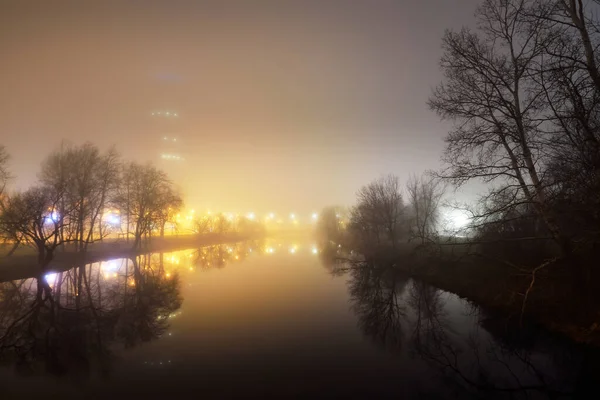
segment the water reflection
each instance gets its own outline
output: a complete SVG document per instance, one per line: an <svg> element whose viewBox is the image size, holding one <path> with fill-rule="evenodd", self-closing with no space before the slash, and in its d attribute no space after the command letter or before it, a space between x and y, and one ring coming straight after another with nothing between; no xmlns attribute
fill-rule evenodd
<svg viewBox="0 0 600 400"><path fill-rule="evenodd" d="M4 283L0 284L0 359L3 363L15 365L17 373L29 375L46 374L71 376L77 379L85 379L95 374L106 376L110 373L114 357L111 348L119 343L126 347L133 347L140 343L159 338L169 328L169 319L181 306L179 275L166 276L163 255L157 257L151 256L140 256L133 259L97 263L42 277Z"/></svg>
<svg viewBox="0 0 600 400"><path fill-rule="evenodd" d="M348 285L352 309L357 315L359 327L365 336L390 352L426 363L436 374L444 388L436 390L445 395L493 398L543 398L572 397L576 389L588 385L585 380L592 376L583 357L561 342L546 338L544 344L521 346L514 332L511 341L501 340L482 328L482 316L478 314L478 309L453 295L439 290L424 283L408 279L398 274L391 265L383 263L345 260L343 268L330 259L324 266L335 274L348 270Z"/></svg>
<svg viewBox="0 0 600 400"><path fill-rule="evenodd" d="M74 375L81 379L94 375L107 376L110 372L114 357L113 349L119 345L127 349L159 338L169 330L170 321L177 313L182 303L180 278L184 273L223 267L232 263L241 263L251 256L270 255L286 252L291 255L315 254L316 245L285 243L280 240L264 239L260 240L210 246L182 251L141 255L130 259L109 260L29 279L0 283L0 362L6 365L14 365L19 374L33 374Z"/></svg>
<svg viewBox="0 0 600 400"><path fill-rule="evenodd" d="M200 385L204 397L253 397L268 390L280 397L396 398L562 398L595 385L597 358L550 337L528 336L524 343L520 332L507 337L502 325L480 314L480 310L453 295L399 274L389 262L378 260L356 260L356 255L334 243L317 244L288 238L220 245L102 262L38 278L0 284L0 360L21 375L62 375L71 379L60 380L61 388L71 388L75 379L84 394L129 394L136 399L143 392L153 399L158 394L186 393ZM38 387L31 386L31 394L44 394L50 378ZM15 394L24 386L14 383ZM0 381L9 373L1 369Z"/></svg>
<svg viewBox="0 0 600 400"><path fill-rule="evenodd" d="M404 333L402 327L406 312L406 306L402 300L402 296L407 283L407 279L402 279L390 269L384 268L376 264L358 263L351 271L351 278L349 282L349 290L352 307L358 318L358 323L363 332L376 343L391 351L401 351Z"/></svg>

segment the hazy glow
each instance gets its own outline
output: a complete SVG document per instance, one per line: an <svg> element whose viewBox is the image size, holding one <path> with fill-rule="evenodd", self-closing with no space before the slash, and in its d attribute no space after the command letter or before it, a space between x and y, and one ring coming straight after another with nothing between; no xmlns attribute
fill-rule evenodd
<svg viewBox="0 0 600 400"><path fill-rule="evenodd" d="M47 218L48 218L49 221L47 222L58 222L60 219L60 215L57 211L53 210L55 211L51 211Z"/></svg>
<svg viewBox="0 0 600 400"><path fill-rule="evenodd" d="M471 220L468 213L466 211L457 209L451 209L446 212L446 218L448 225L448 229L455 232L457 231L464 230L470 224Z"/></svg>
<svg viewBox="0 0 600 400"><path fill-rule="evenodd" d="M113 272L118 270L120 265L120 264L119 260L110 260L108 261L102 262L102 268L103 272Z"/></svg>
<svg viewBox="0 0 600 400"><path fill-rule="evenodd" d="M117 225L120 224L120 216L116 214L111 213L106 216L106 220L109 224L113 225Z"/></svg>
<svg viewBox="0 0 600 400"><path fill-rule="evenodd" d="M152 162L164 170L181 190L186 203L199 209L254 211L260 218L272 211L285 222L293 209L302 225L310 214L328 205L352 206L357 189L380 175L400 171L401 178L437 166L447 127L424 105L432 87L443 78L438 65L442 30L469 23L476 0L448 1L261 1L233 0L231 8L220 1L149 2L73 2L75 6L39 0L34 7L18 0L1 11L2 73L0 77L0 130L3 142L11 156L12 190L28 187L38 179L41 160L64 140L78 144L89 141L105 149L114 144L126 161Z"/></svg>
<svg viewBox="0 0 600 400"><path fill-rule="evenodd" d="M53 286L55 283L58 276L58 274L56 273L49 273L45 275L45 279L47 283L51 286Z"/></svg>

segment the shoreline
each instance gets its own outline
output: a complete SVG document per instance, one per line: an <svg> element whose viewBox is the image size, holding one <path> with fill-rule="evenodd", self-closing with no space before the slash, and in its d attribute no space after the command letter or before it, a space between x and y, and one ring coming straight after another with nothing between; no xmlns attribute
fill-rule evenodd
<svg viewBox="0 0 600 400"><path fill-rule="evenodd" d="M464 271L460 271L460 266L453 271L454 279L448 279L447 273L441 273L435 269L426 266L425 268L415 268L407 273L413 278L418 279L442 290L450 292L480 307L491 314L506 319L506 326L520 326L522 298L516 298L508 289L502 287L505 282L500 279L494 280L494 276L487 280L467 275L468 268ZM560 323L555 321L554 307L545 307L538 298L535 303L530 302L523 316L524 323L537 325L549 332L561 336L578 344L587 345L600 349L600 326L594 322L590 328L563 319ZM563 315L568 313L567 307L559 312Z"/></svg>
<svg viewBox="0 0 600 400"><path fill-rule="evenodd" d="M572 266L572 261L564 260L543 271L536 276L535 284L530 289L531 279L530 274L513 270L494 259L481 259L469 254L459 245L449 252L445 250L440 253L413 245L404 245L394 249L384 246L361 252L366 262L393 266L397 271L435 287L454 294L480 307L491 315L506 320L506 328L518 328L522 326L538 326L550 333L559 335L575 343L600 348L600 312L588 298L585 293L581 293L567 275ZM522 314L525 294L529 290L525 310Z"/></svg>
<svg viewBox="0 0 600 400"><path fill-rule="evenodd" d="M119 241L109 241L93 244L86 252L80 253L73 251L65 251L57 250L47 272L61 272L81 265L118 258L130 258L138 255L157 252L168 252L184 250L192 248L231 243L248 240L259 240L271 235L250 236L233 233L231 234L222 234L190 235L174 237L154 238L142 248L134 251L131 247L133 242ZM37 254L31 250L31 254L22 254L0 258L0 283L16 280L31 278L39 275L37 260Z"/></svg>

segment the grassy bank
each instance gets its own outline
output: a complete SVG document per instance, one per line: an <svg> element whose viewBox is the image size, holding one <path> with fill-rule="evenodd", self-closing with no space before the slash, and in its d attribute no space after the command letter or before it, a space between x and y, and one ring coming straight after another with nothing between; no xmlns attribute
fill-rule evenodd
<svg viewBox="0 0 600 400"><path fill-rule="evenodd" d="M585 293L571 277L569 270L572 266L572 261L560 261L536 271L533 285L531 268L523 270L519 267L505 264L500 261L470 256L459 260L435 259L421 260L411 272L412 275L442 289L453 292L496 313L500 313L508 318L507 324L520 324L522 320L532 320L552 331L563 334L576 341L600 346L600 330L597 325L600 318L597 293Z"/></svg>
<svg viewBox="0 0 600 400"><path fill-rule="evenodd" d="M575 269L585 262L575 258L553 261L535 271L535 279L532 285L532 272L536 267L544 264L544 260L533 262L529 266L507 263L500 257L484 257L479 253L472 253L473 248L463 243L450 246L432 246L421 248L406 245L392 250L379 249L370 252L366 257L392 265L413 277L426 282L441 289L454 293L483 307L487 311L506 317L508 326L519 326L522 321L537 323L551 331L562 334L578 342L600 346L600 291L591 287L589 282L598 281L591 277L586 284L573 278Z"/></svg>
<svg viewBox="0 0 600 400"><path fill-rule="evenodd" d="M50 266L51 271L63 271L71 268L89 263L118 258L129 258L141 254L156 252L169 252L217 244L236 242L256 238L234 233L227 234L186 235L178 236L170 236L162 238L154 238L144 245L142 249L132 250L132 243L124 240L109 240L92 244L85 253L76 252L68 248L63 251L58 249ZM34 250L28 247L22 247L10 257L0 257L0 282L32 277L39 275L39 268L37 262L37 256ZM3 244L4 248L0 248L0 254L5 255L9 250L9 246Z"/></svg>

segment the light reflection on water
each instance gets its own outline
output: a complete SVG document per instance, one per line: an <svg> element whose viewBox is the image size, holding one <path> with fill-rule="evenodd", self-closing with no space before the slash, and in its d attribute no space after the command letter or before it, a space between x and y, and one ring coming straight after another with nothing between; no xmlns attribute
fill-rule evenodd
<svg viewBox="0 0 600 400"><path fill-rule="evenodd" d="M402 397L438 396L451 398L482 395L497 398L538 398L571 393L586 375L581 354L563 344L547 339L527 343L502 341L482 327L478 310L454 295L403 277L384 265L338 262L350 256L337 246L325 247L302 241L267 240L222 245L101 262L65 272L46 275L47 288L32 279L1 284L0 313L1 358L7 368L0 370L0 382L11 380L7 394L34 395L46 392L50 384L54 393L68 395L122 393L155 395L161 391L171 394L199 390L199 394L217 397L267 395L289 396Z"/></svg>

